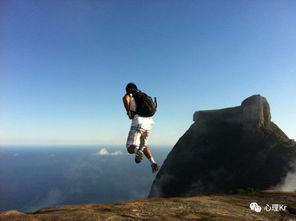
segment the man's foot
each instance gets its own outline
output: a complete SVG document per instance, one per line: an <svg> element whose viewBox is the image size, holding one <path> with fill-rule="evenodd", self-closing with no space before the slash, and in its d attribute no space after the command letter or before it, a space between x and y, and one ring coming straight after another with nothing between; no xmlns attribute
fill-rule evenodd
<svg viewBox="0 0 296 221"><path fill-rule="evenodd" d="M156 173L159 169L159 167L156 163L152 163L151 165L152 171L152 173Z"/></svg>
<svg viewBox="0 0 296 221"><path fill-rule="evenodd" d="M143 159L143 154L142 150L138 150L135 154L135 161L136 163L140 163Z"/></svg>

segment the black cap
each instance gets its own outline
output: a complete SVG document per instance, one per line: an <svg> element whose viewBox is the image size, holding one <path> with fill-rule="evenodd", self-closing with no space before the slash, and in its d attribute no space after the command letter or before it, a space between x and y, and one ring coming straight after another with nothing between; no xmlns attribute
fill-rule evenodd
<svg viewBox="0 0 296 221"><path fill-rule="evenodd" d="M135 83L131 82L127 84L125 90L126 88L126 93L131 93L137 91L138 89Z"/></svg>

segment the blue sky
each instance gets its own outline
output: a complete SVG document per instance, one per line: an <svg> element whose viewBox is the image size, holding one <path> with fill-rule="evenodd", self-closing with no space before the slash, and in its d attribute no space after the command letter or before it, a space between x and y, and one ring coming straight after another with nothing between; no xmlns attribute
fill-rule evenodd
<svg viewBox="0 0 296 221"><path fill-rule="evenodd" d="M197 110L222 108L239 105L243 99L254 94L260 94L266 97L271 105L272 119L290 138L296 138L295 98L296 90L296 4L295 0L287 1L260 0L256 1L239 0L149 1L135 0L131 1L59 0L44 1L30 0L1 0L0 8L0 144L5 145L11 144L22 145L84 144L125 145L126 138L130 123L125 114L121 101L126 83L133 81L144 91L158 98L159 106L150 140L151 145L173 145L192 123L192 114Z"/></svg>

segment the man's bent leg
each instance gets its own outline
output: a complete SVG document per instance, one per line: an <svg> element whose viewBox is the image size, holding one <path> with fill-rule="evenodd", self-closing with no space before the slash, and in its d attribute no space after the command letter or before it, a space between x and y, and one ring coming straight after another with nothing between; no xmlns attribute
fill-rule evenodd
<svg viewBox="0 0 296 221"><path fill-rule="evenodd" d="M134 154L134 152L136 156L135 157L135 161L136 163L140 163L141 162L143 158L143 154L142 150L139 150L137 146L138 145L130 145L127 149L127 150L129 154Z"/></svg>
<svg viewBox="0 0 296 221"><path fill-rule="evenodd" d="M137 150L137 145L131 145L127 148L127 152L130 154L134 154Z"/></svg>
<svg viewBox="0 0 296 221"><path fill-rule="evenodd" d="M139 140L141 135L138 128L134 126L131 126L128 136L126 144L127 152L131 154L136 153L138 149Z"/></svg>

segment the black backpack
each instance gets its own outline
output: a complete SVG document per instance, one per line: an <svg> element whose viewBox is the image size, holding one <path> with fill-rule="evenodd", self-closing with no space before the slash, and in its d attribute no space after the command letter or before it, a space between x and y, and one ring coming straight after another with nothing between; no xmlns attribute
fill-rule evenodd
<svg viewBox="0 0 296 221"><path fill-rule="evenodd" d="M155 96L154 98L154 102L152 98L143 92L139 90L135 91L137 92L132 93L136 103L137 108L136 109L136 114L137 114L142 117L150 117L154 115L156 111L157 107L157 101Z"/></svg>

